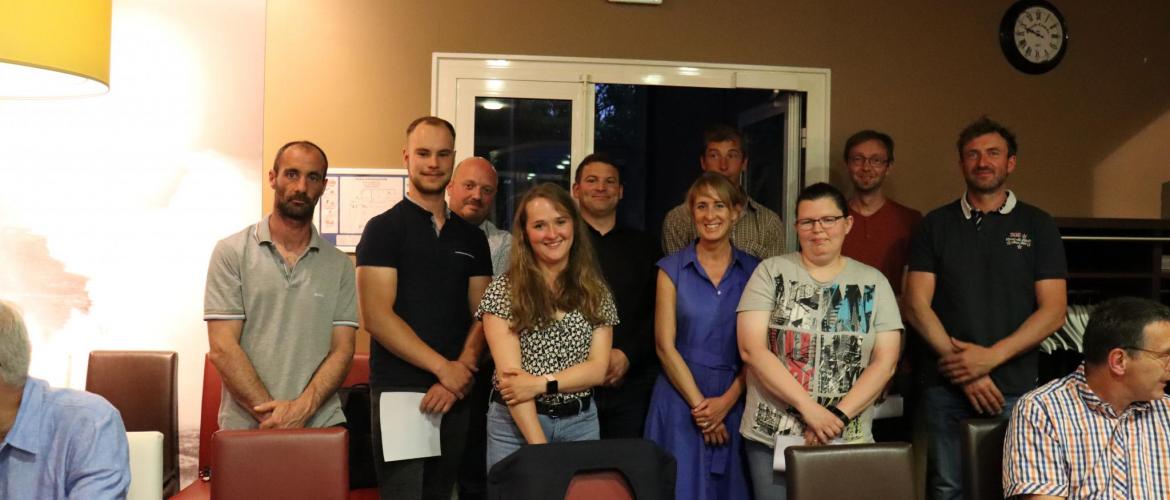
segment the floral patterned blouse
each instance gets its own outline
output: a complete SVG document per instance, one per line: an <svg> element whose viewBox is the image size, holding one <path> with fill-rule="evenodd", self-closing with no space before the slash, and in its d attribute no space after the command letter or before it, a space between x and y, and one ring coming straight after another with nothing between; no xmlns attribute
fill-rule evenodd
<svg viewBox="0 0 1170 500"><path fill-rule="evenodd" d="M613 326L619 323L612 295L607 291L602 303L602 323L592 324L577 310L569 312L562 317L539 328L529 328L519 333L521 357L521 368L529 374L540 376L556 373L585 361L589 353L594 329L603 326ZM482 319L484 314L492 314L511 323L512 318L511 287L509 277L505 274L495 278L486 289L476 314L476 319ZM543 395L536 398L544 403L557 404L569 399L589 396L593 390L589 389L580 392ZM498 389L498 379L493 373L493 388Z"/></svg>

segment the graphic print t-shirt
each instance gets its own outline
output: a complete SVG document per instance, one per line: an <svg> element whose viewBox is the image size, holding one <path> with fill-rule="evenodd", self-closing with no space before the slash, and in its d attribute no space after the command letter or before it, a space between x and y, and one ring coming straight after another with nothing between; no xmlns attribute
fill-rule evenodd
<svg viewBox="0 0 1170 500"><path fill-rule="evenodd" d="M743 293L738 311L770 311L766 342L770 350L784 365L787 370L818 403L825 406L836 404L852 387L869 361L878 333L903 329L895 296L885 277L876 269L848 258L842 271L829 283L818 282L810 276L801 263L798 252L766 259L758 266ZM801 435L804 429L786 403L767 392L753 376L748 378L747 400L740 430L745 437L772 446L778 432L787 435ZM871 442L872 407L867 409L847 426L842 436L844 442Z"/></svg>

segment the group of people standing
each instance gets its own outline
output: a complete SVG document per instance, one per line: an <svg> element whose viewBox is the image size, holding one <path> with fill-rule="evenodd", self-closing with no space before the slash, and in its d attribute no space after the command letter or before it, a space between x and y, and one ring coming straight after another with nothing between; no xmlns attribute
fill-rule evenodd
<svg viewBox="0 0 1170 500"><path fill-rule="evenodd" d="M292 142L278 152L269 180L275 192L274 213L218 246L209 269L206 309L213 359L225 382L221 428L335 425L343 420L334 392L345 376L358 322L371 334L372 443L381 497L447 499L458 482L461 499L483 496L485 470L525 444L627 437L650 438L676 457L678 497L704 499L785 498L784 474L772 469L778 441L820 444L873 442L872 409L899 367L905 320L924 341L913 362L929 418L932 498L957 498L961 490L957 438L959 421L971 415L1008 415L1017 397L1036 385L1036 345L1063 322L1065 259L1056 226L1046 213L1019 200L1005 185L1016 164L1015 136L986 117L962 130L956 148L967 192L924 217L884 196L883 183L894 167L894 143L887 134L866 130L849 138L843 152L855 193L849 199L828 183L811 184L799 194L793 224L801 249L785 254L782 218L745 194L739 181L749 162L744 139L736 129L720 126L707 131L699 161L702 173L664 222L662 240L616 223L623 190L620 166L601 154L590 155L578 165L570 192L551 183L534 186L517 201L510 234L487 220L497 188L497 174L487 159L469 158L455 165L454 127L438 117L422 117L409 125L403 160L410 176L404 200L367 223L356 253L356 274L348 258L320 238L310 222L313 205L323 192L327 161L323 150L308 142ZM441 414L441 456L390 462L382 459L379 396L388 391L423 392L420 411Z"/></svg>

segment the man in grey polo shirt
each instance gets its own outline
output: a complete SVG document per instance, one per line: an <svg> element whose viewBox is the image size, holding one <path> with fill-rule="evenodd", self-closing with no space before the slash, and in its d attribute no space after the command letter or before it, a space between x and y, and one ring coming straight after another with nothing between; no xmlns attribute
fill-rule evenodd
<svg viewBox="0 0 1170 500"><path fill-rule="evenodd" d="M271 215L218 243L212 255L207 275L204 318L208 326L210 357L224 383L218 421L221 429L325 427L346 422L336 392L347 374L353 356L357 316L353 265L347 256L321 237L311 223L315 204L323 192L328 163L324 152L312 142L298 141L284 145L277 153L268 181L274 192L274 210Z"/></svg>

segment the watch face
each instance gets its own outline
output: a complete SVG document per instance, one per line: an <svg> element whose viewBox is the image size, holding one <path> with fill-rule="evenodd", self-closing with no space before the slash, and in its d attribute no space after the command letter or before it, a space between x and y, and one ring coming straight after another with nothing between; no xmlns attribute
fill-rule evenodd
<svg viewBox="0 0 1170 500"><path fill-rule="evenodd" d="M1025 10L1016 17L1013 33L1013 40L1020 55L1029 62L1040 64L1053 60L1059 53L1064 43L1064 32L1062 23L1054 12L1042 6L1033 6Z"/></svg>
<svg viewBox="0 0 1170 500"><path fill-rule="evenodd" d="M1041 74L1050 71L1060 63L1068 49L1069 34L1067 26L1059 10L1046 0L1019 0L1009 7L1001 21L999 32L1000 46L1005 57L1012 66L1026 74Z"/></svg>

